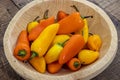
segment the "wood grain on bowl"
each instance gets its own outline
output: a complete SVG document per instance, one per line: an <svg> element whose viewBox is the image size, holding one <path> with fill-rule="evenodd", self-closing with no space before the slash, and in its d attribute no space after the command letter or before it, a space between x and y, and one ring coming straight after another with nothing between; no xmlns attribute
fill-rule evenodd
<svg viewBox="0 0 120 80"><path fill-rule="evenodd" d="M4 40L4 46L5 54L10 64L15 71L21 76L26 79L31 80L40 80L38 79L45 80L74 80L78 79L83 80L90 79L94 77L98 74L102 72L112 61L114 58L117 48L117 34L114 26L112 22L105 12L101 9L95 5L88 1L84 0L49 0L51 1L46 0L44 1L40 0L37 0L33 1L20 10L14 17L10 23L5 33ZM13 55L13 50L15 46L17 38L20 32L21 31L26 28L27 24L32 21L35 17L39 15L42 18L43 15L45 10L48 9L49 9L49 16L53 16L56 15L59 10L62 10L68 13L71 13L75 11L74 9L70 7L72 5L76 5L78 8L80 12L80 14L84 16L89 15L93 15L93 18L91 19L87 19L89 24L88 23L90 32L98 34L101 36L103 43L103 44L100 50L100 58L94 63L90 65L80 69L79 71L73 72L66 70L62 69L60 72L53 75L46 72L45 74L42 74L33 69L29 64L25 64L17 60Z"/></svg>

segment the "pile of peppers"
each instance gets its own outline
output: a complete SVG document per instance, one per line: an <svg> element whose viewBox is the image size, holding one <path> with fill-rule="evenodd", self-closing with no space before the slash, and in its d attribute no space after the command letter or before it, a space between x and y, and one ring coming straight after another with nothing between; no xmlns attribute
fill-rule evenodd
<svg viewBox="0 0 120 80"><path fill-rule="evenodd" d="M102 41L100 36L96 34L89 34L89 29L87 19L94 16L84 16L86 17L81 16L79 11L76 7L75 5L70 6L72 7L77 11L69 14L63 11L59 10L57 14L57 18L56 20L54 16L48 17L48 14L49 10L46 10L44 14L42 19L39 19L39 17L37 17L31 22L27 24L26 30L22 30L16 42L16 43L13 54L16 58L17 59L24 62L25 61L29 62L37 71L41 73L45 73L47 69L49 73L55 73L59 71L65 65L67 65L70 70L74 71L79 70L82 64L81 60L82 61L84 61L83 64L87 63L83 60L79 59L79 55L78 57L76 57L82 50L82 53L84 53L83 49L90 49L84 52L86 52L90 50L95 51L99 51L102 45ZM94 60L98 59L97 58L93 59Z"/></svg>

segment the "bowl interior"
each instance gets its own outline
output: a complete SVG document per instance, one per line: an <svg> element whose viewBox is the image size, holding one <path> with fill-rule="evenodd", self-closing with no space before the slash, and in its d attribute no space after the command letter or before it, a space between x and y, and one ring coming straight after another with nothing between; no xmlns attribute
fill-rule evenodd
<svg viewBox="0 0 120 80"><path fill-rule="evenodd" d="M61 10L66 11L64 12L70 13L75 12L75 10L69 6L74 5L76 5L79 10L81 15L84 16L93 15L93 18L86 19L88 20L89 30L89 32L99 34L101 36L102 40L103 43L101 48L100 51L100 58L95 62L90 65L86 66L82 68L78 71L74 72L72 72L68 70L62 69L60 72L53 75L53 74L50 74L46 72L44 75L52 75L52 76L57 75L65 75L78 72L82 72L83 71L84 73L84 70L88 69L93 66L103 58L107 52L110 46L111 40L111 32L109 28L108 24L105 20L104 17L102 17L100 13L96 12L98 11L92 8L86 4L81 3L79 2L66 0L62 1L64 0L50 0L52 1L47 1L40 3L42 2L34 2L31 4L28 5L32 5L25 8L27 9L22 8L24 9L20 11L19 10L18 17L19 18L14 19L13 23L9 26L12 28L9 32L8 38L9 42L9 43L5 45L8 46L9 46L9 50L10 60L11 58L14 64L19 64L24 68L26 68L34 72L35 74L39 75L42 73L39 73L35 70L28 64L23 63L19 61L15 58L14 59L13 52L16 42L17 38L21 30L26 29L27 24L33 20L36 16L40 16L41 20L43 15L47 8L48 10L49 8L49 18L50 16L54 16L56 17L58 11Z"/></svg>

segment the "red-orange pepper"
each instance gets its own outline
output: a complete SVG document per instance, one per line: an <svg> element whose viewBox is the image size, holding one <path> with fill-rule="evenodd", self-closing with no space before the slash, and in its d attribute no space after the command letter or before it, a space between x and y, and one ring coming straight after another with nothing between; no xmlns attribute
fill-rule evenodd
<svg viewBox="0 0 120 80"><path fill-rule="evenodd" d="M28 39L27 35L27 31L25 30L21 31L21 32L18 38L17 43L14 50L14 56L19 60L24 61L29 59L30 57L30 48Z"/></svg>

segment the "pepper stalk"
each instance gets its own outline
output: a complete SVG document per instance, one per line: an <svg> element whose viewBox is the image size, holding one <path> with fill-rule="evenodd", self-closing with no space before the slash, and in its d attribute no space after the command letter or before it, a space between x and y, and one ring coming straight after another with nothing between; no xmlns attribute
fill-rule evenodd
<svg viewBox="0 0 120 80"><path fill-rule="evenodd" d="M82 19L89 18L93 18L93 16L81 16ZM73 8L78 12L79 12L78 8L74 5L70 6Z"/></svg>

